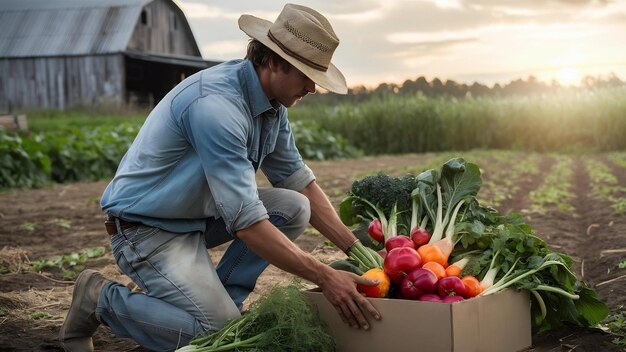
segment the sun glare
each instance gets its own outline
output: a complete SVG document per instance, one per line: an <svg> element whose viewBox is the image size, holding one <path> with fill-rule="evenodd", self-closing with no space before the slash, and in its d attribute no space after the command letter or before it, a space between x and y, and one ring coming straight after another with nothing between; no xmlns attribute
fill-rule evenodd
<svg viewBox="0 0 626 352"><path fill-rule="evenodd" d="M563 85L573 85L578 84L580 80L579 75L576 69L572 67L563 67L559 72L557 78L559 82Z"/></svg>

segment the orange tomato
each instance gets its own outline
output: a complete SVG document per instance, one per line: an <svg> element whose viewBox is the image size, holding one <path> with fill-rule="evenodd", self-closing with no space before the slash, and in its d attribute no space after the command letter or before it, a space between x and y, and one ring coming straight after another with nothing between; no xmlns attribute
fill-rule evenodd
<svg viewBox="0 0 626 352"><path fill-rule="evenodd" d="M464 276L461 280L464 284L466 288L466 294L467 298L474 297L481 293L482 291L482 287L481 289L480 283L476 277L467 275L469 276Z"/></svg>
<svg viewBox="0 0 626 352"><path fill-rule="evenodd" d="M437 279L441 279L441 278L446 276L446 269L440 264L436 262L427 262L421 267L430 270L437 276Z"/></svg>
<svg viewBox="0 0 626 352"><path fill-rule="evenodd" d="M374 268L364 273L362 276L363 277L371 279L375 279L379 281L379 284L374 286L370 286L359 284L357 284L357 290L363 294L367 297L383 298L388 294L390 287L390 279L382 269Z"/></svg>

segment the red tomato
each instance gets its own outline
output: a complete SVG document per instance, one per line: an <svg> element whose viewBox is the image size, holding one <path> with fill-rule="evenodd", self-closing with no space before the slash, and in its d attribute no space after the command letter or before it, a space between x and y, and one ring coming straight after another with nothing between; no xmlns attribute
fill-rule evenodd
<svg viewBox="0 0 626 352"><path fill-rule="evenodd" d="M385 243L385 248L388 252L395 248L402 247L409 247L415 249L415 246L413 242L409 237L402 235L397 235L399 236L392 237L388 239Z"/></svg>
<svg viewBox="0 0 626 352"><path fill-rule="evenodd" d="M384 271L389 277L392 283L399 285L407 274L413 270L421 267L421 260L420 256L415 249L408 247L397 247L388 252L384 260Z"/></svg>

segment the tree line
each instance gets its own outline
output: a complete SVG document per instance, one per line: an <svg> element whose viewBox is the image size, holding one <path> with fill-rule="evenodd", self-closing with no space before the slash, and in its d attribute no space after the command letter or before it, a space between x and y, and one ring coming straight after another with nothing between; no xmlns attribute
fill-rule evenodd
<svg viewBox="0 0 626 352"><path fill-rule="evenodd" d="M359 102L376 96L395 95L417 95L429 97L444 97L460 99L475 97L502 97L546 93L566 89L570 90L615 87L626 85L626 81L623 81L613 73L605 77L599 76L587 76L582 79L579 86L573 87L562 86L555 80L548 83L538 80L535 76L530 76L526 79L517 79L503 85L497 83L491 87L477 82L471 84L459 83L453 80L444 81L435 77L431 82L422 76L414 80L408 79L401 84L389 83L382 83L372 90L362 85L350 88L347 95L341 95L333 93L316 94L304 100L300 105L324 103Z"/></svg>

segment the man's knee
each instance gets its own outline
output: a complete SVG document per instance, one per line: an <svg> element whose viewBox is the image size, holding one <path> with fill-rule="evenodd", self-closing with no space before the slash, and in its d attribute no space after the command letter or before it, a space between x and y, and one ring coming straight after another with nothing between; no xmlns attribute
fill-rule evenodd
<svg viewBox="0 0 626 352"><path fill-rule="evenodd" d="M292 241L296 239L306 228L309 224L311 213L310 204L307 197L295 191L281 190L280 198L272 205L268 204L270 220L274 219L275 225Z"/></svg>
<svg viewBox="0 0 626 352"><path fill-rule="evenodd" d="M300 193L294 192L294 198L295 198L292 205L293 209L293 217L291 222L296 226L300 227L302 233L304 230L309 224L311 213L310 203L308 198Z"/></svg>

